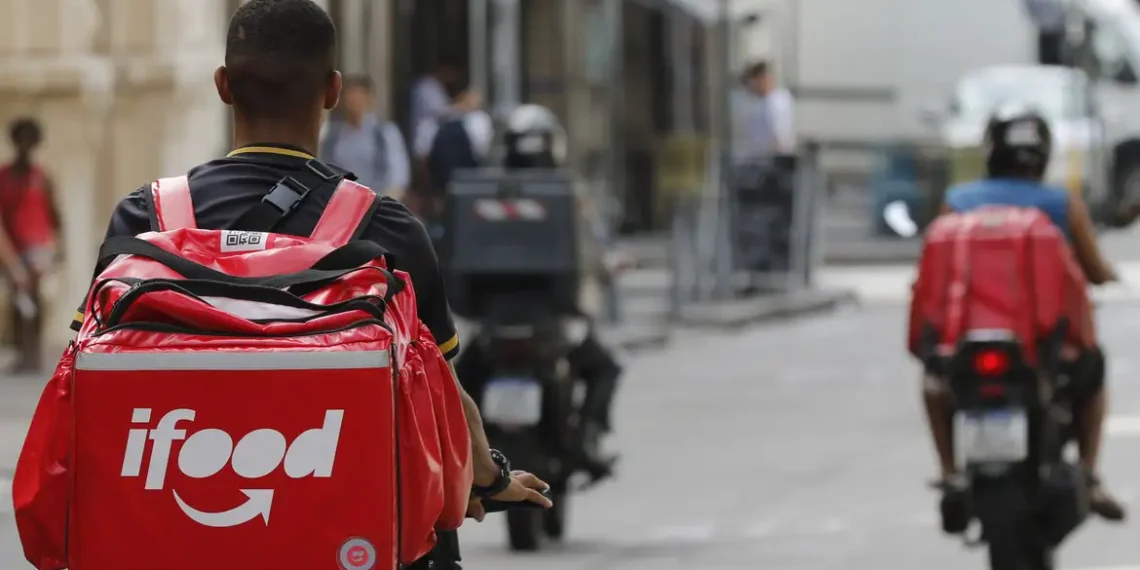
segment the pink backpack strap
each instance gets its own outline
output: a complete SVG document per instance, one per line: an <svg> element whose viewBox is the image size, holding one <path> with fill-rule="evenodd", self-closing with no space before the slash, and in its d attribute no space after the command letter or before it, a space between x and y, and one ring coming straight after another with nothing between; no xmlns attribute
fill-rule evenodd
<svg viewBox="0 0 1140 570"><path fill-rule="evenodd" d="M311 235L311 239L339 247L359 238L368 225L380 199L370 188L344 178L338 185Z"/></svg>
<svg viewBox="0 0 1140 570"><path fill-rule="evenodd" d="M153 209L158 231L169 231L179 229L193 229L197 227L187 176L181 176L159 179L152 183L151 188Z"/></svg>

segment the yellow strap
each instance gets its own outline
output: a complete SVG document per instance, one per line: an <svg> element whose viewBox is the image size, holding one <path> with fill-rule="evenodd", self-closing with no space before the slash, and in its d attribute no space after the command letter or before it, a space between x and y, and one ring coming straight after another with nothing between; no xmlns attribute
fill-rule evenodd
<svg viewBox="0 0 1140 570"><path fill-rule="evenodd" d="M311 160L315 157L305 152L285 148L264 146L248 146L235 149L226 156L231 157L242 154L256 153L263 154L273 154L282 155Z"/></svg>

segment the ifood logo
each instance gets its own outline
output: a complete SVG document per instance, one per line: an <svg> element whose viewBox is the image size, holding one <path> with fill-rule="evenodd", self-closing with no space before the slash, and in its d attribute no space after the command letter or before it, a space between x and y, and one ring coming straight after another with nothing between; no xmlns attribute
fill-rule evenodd
<svg viewBox="0 0 1140 570"><path fill-rule="evenodd" d="M190 409L175 409L164 415L153 429L129 429L121 476L138 477L142 470L143 456L148 438L153 443L144 488L148 490L164 490L173 441L184 440L177 456L178 471L189 477L201 480L215 475L228 464L236 474L245 479L257 479L267 476L283 464L285 474L294 479L309 477L327 478L331 476L344 414L343 410L326 410L323 426L303 432L290 445L282 433L273 429L257 429L245 435L235 444L231 435L220 429L202 429L187 436L187 429L178 429L178 422L193 422L197 411ZM245 503L224 512L204 512L191 507L173 490L173 496L181 510L195 522L212 527L231 527L250 521L259 516L268 524L274 493L274 489L240 489L249 498ZM132 424L150 424L152 409L135 408L132 413Z"/></svg>

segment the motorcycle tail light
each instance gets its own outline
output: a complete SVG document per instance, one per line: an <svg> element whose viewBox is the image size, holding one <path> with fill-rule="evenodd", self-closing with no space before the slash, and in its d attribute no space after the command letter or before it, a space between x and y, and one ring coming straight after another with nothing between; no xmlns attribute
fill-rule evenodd
<svg viewBox="0 0 1140 570"><path fill-rule="evenodd" d="M1010 357L1006 352L999 350L982 350L975 355L973 363L975 372L984 377L991 377L1000 376L1008 372L1011 367Z"/></svg>

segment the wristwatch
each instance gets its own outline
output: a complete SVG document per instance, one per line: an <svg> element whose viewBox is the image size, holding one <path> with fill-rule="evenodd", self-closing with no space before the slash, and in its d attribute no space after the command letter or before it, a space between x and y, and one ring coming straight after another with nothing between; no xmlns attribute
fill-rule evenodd
<svg viewBox="0 0 1140 570"><path fill-rule="evenodd" d="M507 489L511 481L511 466L509 461L506 456L499 451L492 449L490 453L492 460L499 468L499 473L495 480L488 486L473 485L472 488L474 495L480 498L487 498L497 495Z"/></svg>

